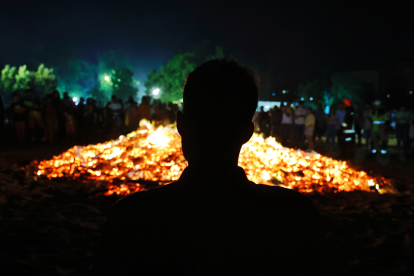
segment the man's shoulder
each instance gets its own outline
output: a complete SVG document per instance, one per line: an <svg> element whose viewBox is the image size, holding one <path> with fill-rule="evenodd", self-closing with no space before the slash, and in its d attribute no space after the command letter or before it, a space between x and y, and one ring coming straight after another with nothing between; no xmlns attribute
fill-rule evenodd
<svg viewBox="0 0 414 276"><path fill-rule="evenodd" d="M163 199L173 196L173 192L177 189L180 189L178 182L172 182L170 184L156 188L154 188L144 191L137 192L124 197L117 201L113 206L113 211L117 212L121 212L125 210L129 210L143 206L155 204L159 201L163 201Z"/></svg>
<svg viewBox="0 0 414 276"><path fill-rule="evenodd" d="M292 189L286 188L279 186L271 186L263 184L255 184L256 194L264 200L268 200L278 204L285 205L304 207L308 207L315 208L315 206L311 199L305 195L299 192Z"/></svg>

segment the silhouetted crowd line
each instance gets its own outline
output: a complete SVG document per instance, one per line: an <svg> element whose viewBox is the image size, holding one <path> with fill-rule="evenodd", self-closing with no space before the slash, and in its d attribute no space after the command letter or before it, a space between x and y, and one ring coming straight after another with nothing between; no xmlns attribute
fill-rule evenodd
<svg viewBox="0 0 414 276"><path fill-rule="evenodd" d="M63 93L63 99L58 91L48 94L43 98L37 97L32 89L27 89L24 98L17 90L13 95L13 102L7 109L3 110L2 122L6 121L14 130L16 141L21 142L33 142L37 141L50 142L57 142L62 141L83 144L92 143L103 139L113 139L122 134L126 134L138 128L140 120L145 119L152 121L157 125L167 125L175 122L175 114L179 109L179 105L171 103L166 104L157 99L153 99L152 104L150 96L144 96L139 106L131 96L125 103L114 95L105 107L98 106L96 101L92 98L85 99L81 97L77 106L67 92Z"/></svg>
<svg viewBox="0 0 414 276"><path fill-rule="evenodd" d="M255 132L263 133L264 137L273 136L285 146L304 149L310 151L314 150L314 141L322 141L322 137L325 136L325 150L332 150L336 144L341 148L344 146L348 136L354 136L355 139L348 139L355 142L359 148L362 146L362 138L365 138L365 146L373 153L386 153L388 145L388 136L391 132L395 132L397 140L398 149L403 150L407 154L413 153L414 133L414 111L410 111L403 107L398 110L387 110L380 101L375 101L372 105L366 104L363 110L359 104L354 105L348 100L343 101L345 102L340 103L337 109L331 106L328 114L326 114L321 104L317 104L317 109L305 108L305 104L302 100L297 107L293 105L291 101L282 103L281 107L275 106L266 113L262 106L260 112L256 112L253 118L256 126Z"/></svg>

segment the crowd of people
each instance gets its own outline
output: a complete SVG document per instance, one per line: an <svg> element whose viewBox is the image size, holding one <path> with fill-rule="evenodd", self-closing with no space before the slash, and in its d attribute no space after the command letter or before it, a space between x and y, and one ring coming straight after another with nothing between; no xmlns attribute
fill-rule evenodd
<svg viewBox="0 0 414 276"><path fill-rule="evenodd" d="M24 96L17 90L13 95L13 103L7 108L2 110L1 122L6 122L12 127L17 142L28 142L41 141L46 142L65 141L71 143L86 144L115 138L122 134L126 134L138 128L140 120L145 119L152 121L157 125L167 125L175 122L179 105L171 103L163 103L159 100L144 95L139 105L131 96L125 103L114 95L109 102L103 107L92 98L80 98L78 105L70 98L67 92L63 93L63 98L57 90L43 97L37 97L33 89L27 89ZM346 141L346 133L353 133L357 147L364 146L373 153L386 153L388 145L388 135L391 131L396 134L398 148L408 154L413 152L414 132L414 113L402 107L398 110L387 110L381 102L376 101L371 105L367 103L363 109L359 104L352 105L351 100L345 100L338 105L337 109L331 106L327 115L323 106L319 103L314 111L309 107L305 107L305 102L300 101L296 107L291 101L284 102L280 107L276 106L265 112L263 106L253 117L257 132L262 133L265 137L273 136L285 146L306 150L313 151L315 142L324 143L324 149L331 150L337 145L342 148Z"/></svg>
<svg viewBox="0 0 414 276"><path fill-rule="evenodd" d="M332 150L337 144L341 149L347 140L352 141L359 147L363 146L363 140L365 141L364 146L373 153L387 153L388 141L388 137L391 132L396 134L398 149L403 150L405 154L409 154L413 152L414 134L414 112L407 110L404 106L397 110L387 110L379 100L371 104L366 104L364 109L358 104L352 105L351 101L347 99L338 105L336 110L332 105L327 114L320 103L314 111L311 107L305 108L305 103L301 100L297 106L293 106L291 101L284 102L280 107L275 106L266 112L263 107L255 115L253 119L256 126L256 132L263 133L264 137L273 136L285 146L304 149L310 151L314 151L314 141L323 142L326 150Z"/></svg>
<svg viewBox="0 0 414 276"><path fill-rule="evenodd" d="M77 105L69 96L67 92L63 93L63 98L57 90L43 97L38 97L32 89L27 89L24 96L18 90L12 94L13 101L9 107L3 110L4 116L2 122L6 122L14 131L17 142L33 142L37 141L50 142L64 141L70 143L85 144L92 143L98 140L115 138L122 134L126 134L138 128L140 120L146 119L158 125L167 125L175 122L175 113L180 109L177 104L170 103L166 104L157 99L152 99L148 96L144 96L139 105L131 96L125 103L114 94L106 106L100 106L92 97L85 100L82 96Z"/></svg>

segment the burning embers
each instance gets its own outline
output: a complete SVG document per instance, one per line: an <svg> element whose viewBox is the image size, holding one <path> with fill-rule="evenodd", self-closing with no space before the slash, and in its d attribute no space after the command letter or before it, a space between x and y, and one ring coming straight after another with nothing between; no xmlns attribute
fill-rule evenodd
<svg viewBox="0 0 414 276"><path fill-rule="evenodd" d="M107 186L109 190L104 194L109 195L115 193L124 195L149 188L142 183L153 182L163 185L178 179L187 164L181 150L181 138L173 126L155 129L151 124L143 120L140 124L140 128L126 136L121 136L115 141L82 147L76 146L50 160L41 161L37 166L37 175L49 178L58 178L63 177L71 179L87 180L94 180ZM318 154L313 154L282 147L274 138L264 139L256 135L244 145L240 153L239 164L245 171L248 178L253 182L271 185L279 185L303 192L331 192L361 190L365 191L376 190L381 193L393 190L385 178L377 179L369 176L363 171L357 171L349 168L345 162L338 161Z"/></svg>

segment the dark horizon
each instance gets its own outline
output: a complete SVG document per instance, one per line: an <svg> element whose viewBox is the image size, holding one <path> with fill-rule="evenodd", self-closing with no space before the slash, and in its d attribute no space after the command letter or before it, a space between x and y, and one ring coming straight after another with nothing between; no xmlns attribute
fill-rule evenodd
<svg viewBox="0 0 414 276"><path fill-rule="evenodd" d="M190 50L208 40L213 45L223 46L226 54L230 54L259 73L264 80L271 78L269 86L315 78L325 73L329 74L361 70L385 71L389 63L397 59L413 57L414 40L411 34L414 21L410 14L414 7L414 2L391 3L381 2L374 5L353 1L340 4L329 1L301 4L295 2L271 3L264 1L255 2L254 6L248 3L230 4L216 1L200 4L185 0L132 3L128 1L91 1L85 2L76 0L56 1L20 0L0 3L0 27L6 42L1 47L0 65L10 64L16 66L26 64L33 67L42 62L46 64L56 63L71 51L83 59L94 62L98 53L110 50L122 51L129 58L137 78L143 80L151 69L165 65L173 55Z"/></svg>

